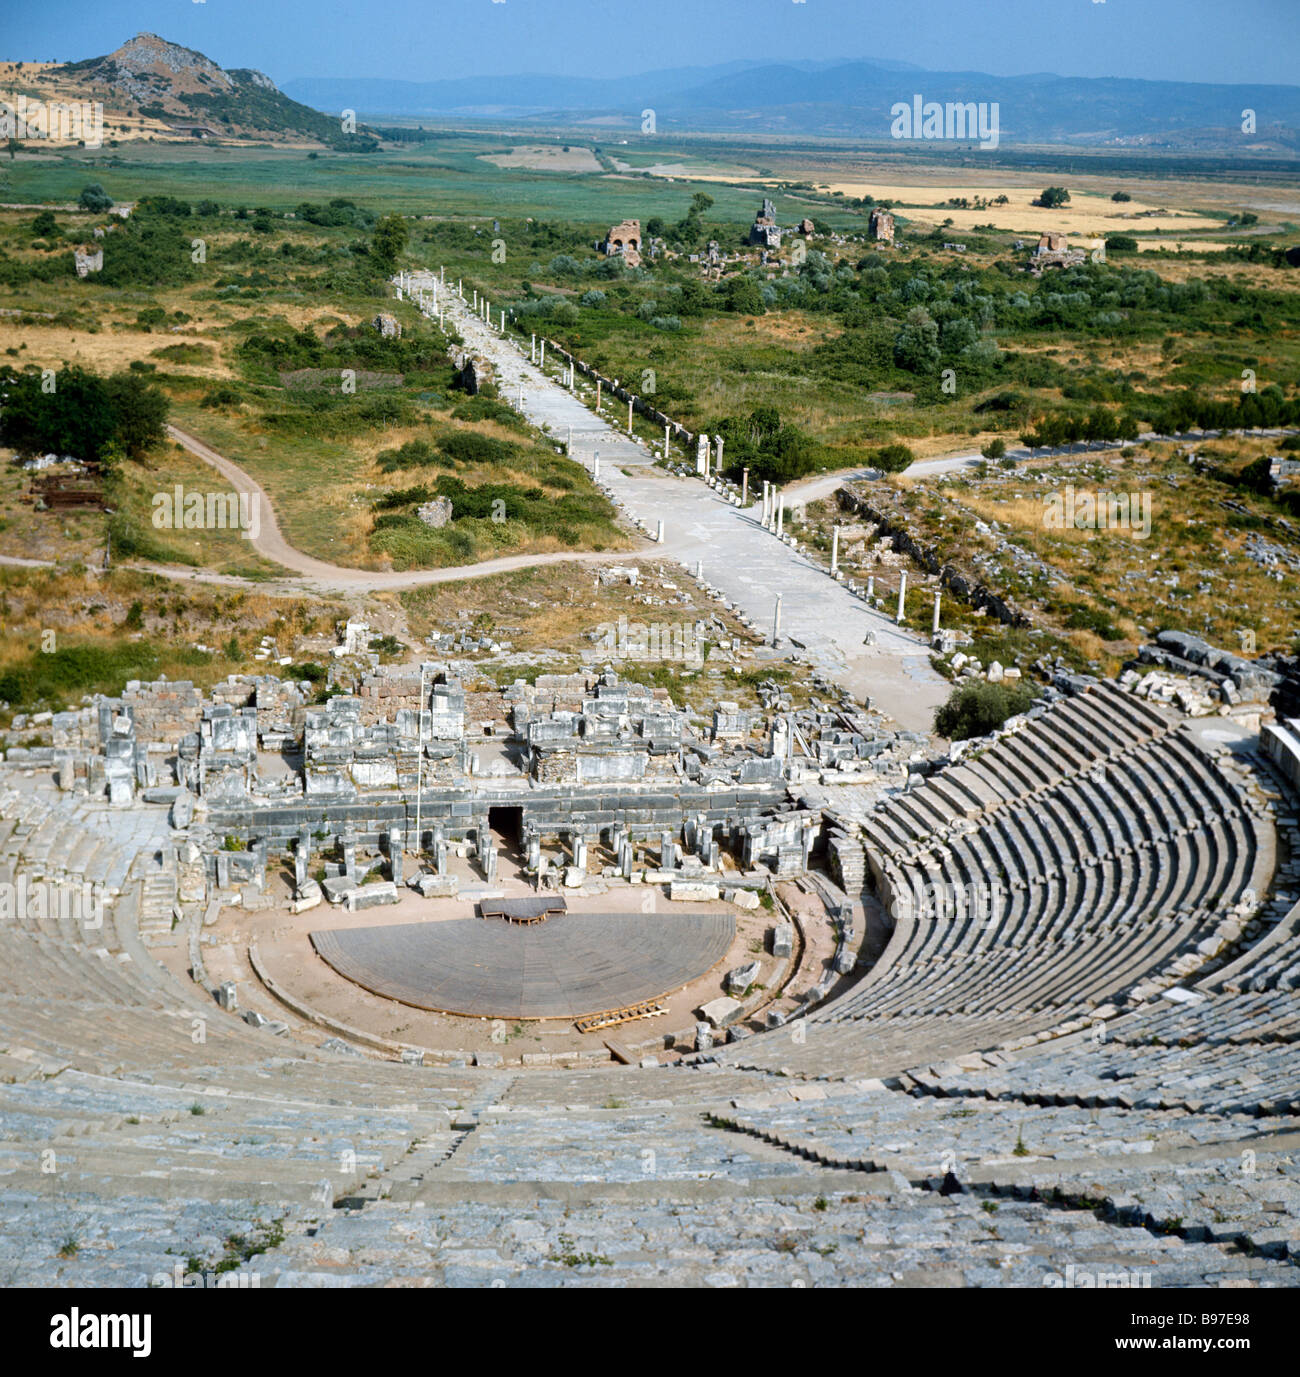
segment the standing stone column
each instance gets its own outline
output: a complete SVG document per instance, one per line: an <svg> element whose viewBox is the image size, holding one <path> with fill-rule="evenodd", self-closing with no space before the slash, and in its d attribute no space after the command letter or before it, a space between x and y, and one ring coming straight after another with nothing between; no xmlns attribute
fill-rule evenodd
<svg viewBox="0 0 1300 1377"><path fill-rule="evenodd" d="M936 589L934 597L934 606L933 615L932 634L936 635L940 632L941 609L941 594L940 590Z"/></svg>
<svg viewBox="0 0 1300 1377"><path fill-rule="evenodd" d="M833 576L838 572L838 549L840 528L837 523L833 528L832 535L831 560L830 571Z"/></svg>
<svg viewBox="0 0 1300 1377"><path fill-rule="evenodd" d="M484 877L489 884L494 883L496 878L498 857L495 845L489 840L486 845L482 858Z"/></svg>
<svg viewBox="0 0 1300 1377"><path fill-rule="evenodd" d="M546 339L542 338L540 342L540 359L539 366L544 369L545 365Z"/></svg>
<svg viewBox="0 0 1300 1377"><path fill-rule="evenodd" d="M707 477L709 461L709 441L706 435L701 434L697 438L697 474Z"/></svg>
<svg viewBox="0 0 1300 1377"><path fill-rule="evenodd" d="M309 877L310 831L305 826L300 829L296 840L295 851L295 891L300 891L304 888Z"/></svg>
<svg viewBox="0 0 1300 1377"><path fill-rule="evenodd" d="M900 625L903 622L905 614L905 602L907 578L906 570L900 572L900 578L898 604L896 620Z"/></svg>
<svg viewBox="0 0 1300 1377"><path fill-rule="evenodd" d="M627 428L630 436L633 432L634 398L629 398L628 405L628 415Z"/></svg>
<svg viewBox="0 0 1300 1377"><path fill-rule="evenodd" d="M665 829L661 834L660 869L671 872L675 867L675 842L672 832Z"/></svg>
<svg viewBox="0 0 1300 1377"><path fill-rule="evenodd" d="M357 839L354 833L349 829L341 836L344 872L350 878L355 878L356 870L356 847Z"/></svg>
<svg viewBox="0 0 1300 1377"><path fill-rule="evenodd" d="M572 850L573 854L573 865L585 873L588 865L588 844L585 838L579 835L574 837Z"/></svg>
<svg viewBox="0 0 1300 1377"><path fill-rule="evenodd" d="M772 645L775 647L779 641L782 604L782 596L779 592L775 597L773 620Z"/></svg>
<svg viewBox="0 0 1300 1377"><path fill-rule="evenodd" d="M540 871L541 849L540 837L535 835L529 838L527 845L527 868L534 873Z"/></svg>
<svg viewBox="0 0 1300 1377"><path fill-rule="evenodd" d="M531 337L530 348L530 363L536 364L536 352L537 338L534 332Z"/></svg>
<svg viewBox="0 0 1300 1377"><path fill-rule="evenodd" d="M715 463L716 471L720 478L722 474L723 468L724 437L720 436L714 436L715 452Z"/></svg>
<svg viewBox="0 0 1300 1377"><path fill-rule="evenodd" d="M874 597L874 575L869 575L868 578L867 596L869 600Z"/></svg>
<svg viewBox="0 0 1300 1377"><path fill-rule="evenodd" d="M777 504L776 533L779 539L783 537L784 513L784 494L781 492L777 494Z"/></svg>
<svg viewBox="0 0 1300 1377"><path fill-rule="evenodd" d="M742 484L741 505L746 507L748 500L748 491L749 467L744 467L742 473Z"/></svg>
<svg viewBox="0 0 1300 1377"><path fill-rule="evenodd" d="M659 519L657 523L657 530L656 541L661 544L664 540L665 529L663 520Z"/></svg>
<svg viewBox="0 0 1300 1377"><path fill-rule="evenodd" d="M390 830L388 839L389 853L390 878L396 886L402 884L403 872L403 838L401 828L394 827Z"/></svg>

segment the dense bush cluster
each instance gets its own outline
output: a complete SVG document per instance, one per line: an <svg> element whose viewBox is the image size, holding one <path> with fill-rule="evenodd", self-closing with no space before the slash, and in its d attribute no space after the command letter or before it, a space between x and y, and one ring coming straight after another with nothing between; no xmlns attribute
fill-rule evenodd
<svg viewBox="0 0 1300 1377"><path fill-rule="evenodd" d="M1000 726L1009 718L1028 709L1034 698L1034 691L1028 686L1010 687L1006 685L979 681L957 686L948 699L936 712L934 722L935 733L953 742L986 735Z"/></svg>
<svg viewBox="0 0 1300 1377"><path fill-rule="evenodd" d="M0 369L0 441L22 455L54 453L92 462L109 462L116 456L141 457L164 438L169 405L166 395L137 372L128 370L105 377L76 366L65 366L47 383L40 371L32 368L19 372L7 366Z"/></svg>

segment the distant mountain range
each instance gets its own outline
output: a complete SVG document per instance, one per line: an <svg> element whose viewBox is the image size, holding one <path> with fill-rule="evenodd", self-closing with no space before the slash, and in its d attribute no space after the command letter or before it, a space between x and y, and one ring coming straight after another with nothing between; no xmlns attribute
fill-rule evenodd
<svg viewBox="0 0 1300 1377"><path fill-rule="evenodd" d="M885 59L729 63L671 68L621 78L527 74L414 82L380 78L303 78L277 86L267 75L250 69L223 69L202 54L145 32L108 55L62 65L18 64L8 67L8 85L33 97L102 100L109 134L130 138L307 141L343 149L376 148L372 129L343 130L342 113L351 110L372 123L400 119L470 119L587 125L602 135L643 130L643 111L653 110L656 131L835 136L873 144L890 141L895 107L975 103L989 120L996 105L997 145L1052 144L1295 156L1300 153L1300 86L1240 86L1038 74L1004 77L975 72L937 72ZM1243 130L1243 112L1254 111L1255 127Z"/></svg>
<svg viewBox="0 0 1300 1377"><path fill-rule="evenodd" d="M552 120L640 130L643 109L653 109L659 131L748 131L794 135L835 135L874 141L890 139L892 106L922 97L923 101L997 103L1000 142L1236 150L1240 152L1300 152L1300 87L1222 85L1112 78L1081 78L1039 74L1004 77L975 72L936 72L899 62L873 59L823 62L736 62L708 67L685 67L616 78L553 76L528 74L412 82L387 79L304 78L286 81L283 88L297 100L323 110L354 109L371 119L439 117ZM1245 110L1255 111L1255 129L1242 130Z"/></svg>

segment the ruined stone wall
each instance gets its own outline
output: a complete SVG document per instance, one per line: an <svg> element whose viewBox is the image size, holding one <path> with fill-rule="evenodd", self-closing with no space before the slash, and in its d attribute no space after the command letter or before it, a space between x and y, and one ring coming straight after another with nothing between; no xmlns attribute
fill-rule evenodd
<svg viewBox="0 0 1300 1377"><path fill-rule="evenodd" d="M663 786L536 786L526 791L477 785L471 788L425 787L421 809L421 826L427 838L434 826L441 826L446 839L457 840L486 826L490 807L521 807L525 827L552 838L577 832L593 837L619 823L634 837L655 840L664 829L679 834L687 820L702 817L732 834L746 821L789 805L785 783L776 781L725 789L707 788L683 780ZM402 798L265 805L211 806L207 824L214 833L243 839L266 838L273 852L283 852L303 826L332 835L352 828L362 845L377 846L381 836L395 826L404 829L412 845L415 837L416 799L413 791Z"/></svg>
<svg viewBox="0 0 1300 1377"><path fill-rule="evenodd" d="M205 700L201 692L190 682L161 680L150 683L131 681L126 686L120 700L122 705L131 709L137 739L144 742L160 742L174 746L186 735L197 732L202 719Z"/></svg>
<svg viewBox="0 0 1300 1377"><path fill-rule="evenodd" d="M1030 626L1030 619L1010 602L950 564L943 563L934 547L924 545L896 514L876 507L861 495L847 488L840 488L835 495L840 506L877 526L882 534L890 539L894 549L905 554L930 573L938 575L941 584L956 597L974 607L984 609L1006 625L1020 627Z"/></svg>

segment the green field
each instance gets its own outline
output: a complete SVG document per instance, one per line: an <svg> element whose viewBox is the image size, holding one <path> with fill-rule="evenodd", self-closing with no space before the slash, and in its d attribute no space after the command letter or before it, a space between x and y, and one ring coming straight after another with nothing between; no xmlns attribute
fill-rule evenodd
<svg viewBox="0 0 1300 1377"><path fill-rule="evenodd" d="M290 209L303 200L325 200L338 196L408 215L505 216L612 222L625 218L681 217L698 185L680 181L498 168L480 155L508 152L517 143L514 138L448 135L426 143L364 156L322 151L310 158L306 149L238 148L124 144L120 149L0 162L4 200L72 202L88 181L100 181L117 200L134 200L151 193L197 200L207 196L227 204ZM755 192L710 184L720 215L748 223L754 212ZM791 219L809 213L804 197L778 197L780 215ZM638 145L635 155L656 160L654 151ZM665 147L661 157L669 162L681 155ZM518 142L540 142L525 134ZM628 149L610 148L620 158Z"/></svg>

